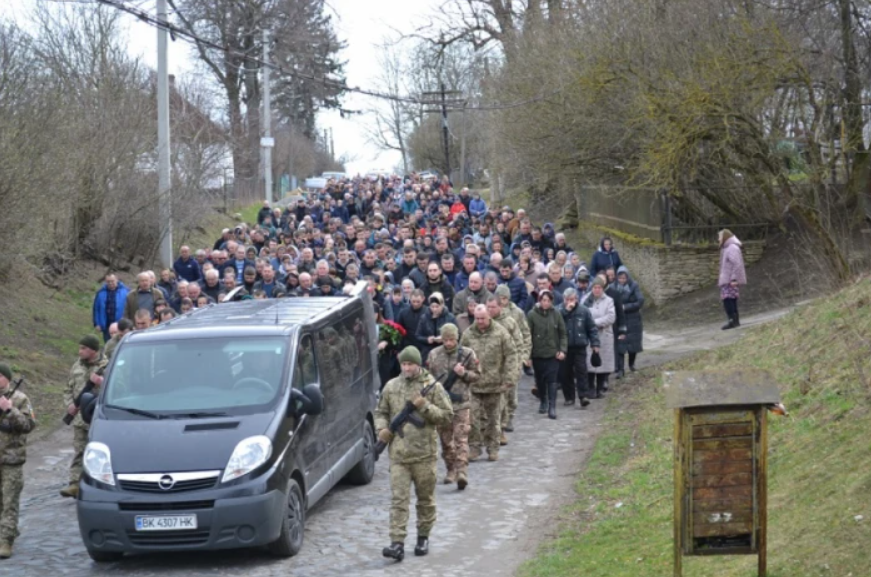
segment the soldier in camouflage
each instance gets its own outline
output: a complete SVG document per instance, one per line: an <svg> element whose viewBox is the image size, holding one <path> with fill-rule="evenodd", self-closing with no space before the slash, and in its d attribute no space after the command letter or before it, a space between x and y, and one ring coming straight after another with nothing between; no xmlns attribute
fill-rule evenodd
<svg viewBox="0 0 871 577"><path fill-rule="evenodd" d="M451 423L439 426L438 430L442 445L442 455L448 472L443 483L450 484L456 482L460 490L464 490L468 483L468 438L470 427L470 386L480 378L480 374L477 357L472 349L458 346L459 332L457 325L449 323L441 327L442 344L430 353L427 363L430 373L437 376L442 382L452 370L457 376L449 394L452 402L454 416Z"/></svg>
<svg viewBox="0 0 871 577"><path fill-rule="evenodd" d="M115 350L123 337L128 333L132 331L134 327L133 323L129 319L123 318L116 323L118 332L110 338L103 348L103 354L106 359L107 363L111 360Z"/></svg>
<svg viewBox="0 0 871 577"><path fill-rule="evenodd" d="M515 348L511 337L503 327L491 320L486 305L477 305L475 312L475 323L463 335L461 341L462 346L472 348L478 357L481 376L471 387L472 397L472 426L469 439L470 451L469 460L474 462L481 454L482 443L487 449L489 460L498 461L501 431L500 415L502 394L513 386L512 380L516 378L519 352Z"/></svg>
<svg viewBox="0 0 871 577"><path fill-rule="evenodd" d="M82 462L84 450L88 441L89 425L82 418L78 407L74 403L90 380L96 388L102 385L103 377L95 373L99 370L105 368L108 363L101 353L99 340L94 335L87 335L79 341L79 357L72 367L64 396L68 414L75 416L72 423L74 435L73 445L74 455L70 468L69 485L60 491L61 496L73 498L77 497L79 490L78 486L83 466Z"/></svg>
<svg viewBox="0 0 871 577"><path fill-rule="evenodd" d="M515 320L501 307L499 297L492 295L487 298L486 304L491 320L506 329L511 338L513 348L520 353L523 349L522 334ZM517 396L516 391L521 372L521 355L517 354L515 372L510 383L511 387L503 393L499 414L500 428L507 423L506 414L512 415L517 406ZM500 445L504 446L509 443L503 431L500 436Z"/></svg>
<svg viewBox="0 0 871 577"><path fill-rule="evenodd" d="M499 303L503 311L509 315L517 324L520 330L522 346L518 357L522 367L529 362L532 345L531 333L523 310L511 301L510 288L506 285L499 285L496 289L495 294L499 299ZM501 422L503 432L513 432L513 419L518 403L518 381L513 390L513 399L503 405Z"/></svg>
<svg viewBox="0 0 871 577"><path fill-rule="evenodd" d="M430 532L436 520L435 488L437 480L437 454L438 448L437 427L449 424L453 416L451 402L446 392L430 373L421 367L421 354L414 346L408 346L398 356L402 372L400 376L390 380L384 387L375 415L375 425L379 440L389 444L390 476L392 495L390 514L390 545L383 550L383 556L400 561L404 558L404 541L407 534L411 483L415 486L418 537L414 555L420 556L428 554ZM407 402L411 402L424 422L422 429L407 423L395 439L388 426L393 418L405 408ZM433 387L422 397L422 389L434 383Z"/></svg>
<svg viewBox="0 0 871 577"><path fill-rule="evenodd" d="M36 427L35 418L29 398L20 390L11 393L12 371L8 365L0 363L0 560L11 557L13 544L19 533L18 528L19 502L24 480L23 467L26 460L26 436Z"/></svg>

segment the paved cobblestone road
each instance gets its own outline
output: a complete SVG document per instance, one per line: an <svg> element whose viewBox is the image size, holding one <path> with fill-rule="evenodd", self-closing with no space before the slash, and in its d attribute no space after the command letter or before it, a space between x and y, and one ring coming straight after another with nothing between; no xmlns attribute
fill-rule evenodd
<svg viewBox="0 0 871 577"><path fill-rule="evenodd" d="M400 565L381 557L380 551L388 542L389 479L386 458L377 464L375 480L367 487L338 486L308 514L303 552L293 559L275 559L262 550L189 554L157 554L125 557L121 562L97 565L90 560L79 537L74 502L60 498L57 491L63 486L71 453L70 429L61 430L30 447L22 505L21 530L13 558L0 563L0 573L18 576L73 576L121 574L140 577L242 574L248 577L282 576L291 574L297 577L375 577L413 572L418 576L454 577L473 575L510 576L524 559L530 556L541 537L552 532L552 511L573 497L573 482L598 433L604 402L596 402L588 410L558 406L559 419L554 422L537 413L537 402L530 393L531 379L525 377L521 385L521 402L510 444L502 449L499 462L477 462L470 465L470 486L463 492L441 484L437 488L438 521L433 533L430 556L416 559L411 551ZM414 512L412 508L409 544L414 538ZM445 472L440 461L440 479Z"/></svg>

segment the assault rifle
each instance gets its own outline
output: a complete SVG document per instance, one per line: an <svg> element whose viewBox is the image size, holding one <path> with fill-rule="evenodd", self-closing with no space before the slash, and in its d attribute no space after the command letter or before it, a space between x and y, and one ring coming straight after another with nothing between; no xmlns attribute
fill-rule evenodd
<svg viewBox="0 0 871 577"><path fill-rule="evenodd" d="M95 384L91 381L90 377L85 386L74 401L74 405L77 409L81 408L82 399L86 395L90 395L95 387ZM68 412L63 416L62 420L65 425L70 425L76 416L68 413ZM100 376L104 376L104 369L102 366L93 373Z"/></svg>
<svg viewBox="0 0 871 577"><path fill-rule="evenodd" d="M439 382L443 380L443 388L448 394L452 402L461 402L464 400L462 395L450 392L452 389L456 381L459 377L454 370L452 366L447 374L440 377ZM464 359L460 359L458 354L458 363L464 366L473 352L470 348L468 353ZM461 349L459 353L463 353Z"/></svg>
<svg viewBox="0 0 871 577"><path fill-rule="evenodd" d="M23 383L25 378L19 377L18 379L12 382L12 387L5 393L2 396L10 400L14 394ZM5 416L12 409L8 409L0 413L0 416Z"/></svg>
<svg viewBox="0 0 871 577"><path fill-rule="evenodd" d="M391 421L388 426L388 429L393 435L404 436L402 431L406 423L410 423L418 428L425 428L425 421L417 414L415 405L409 400L402 409ZM376 461L388 444L378 439L374 449ZM421 390L420 394L423 398L429 393L438 381L436 381Z"/></svg>

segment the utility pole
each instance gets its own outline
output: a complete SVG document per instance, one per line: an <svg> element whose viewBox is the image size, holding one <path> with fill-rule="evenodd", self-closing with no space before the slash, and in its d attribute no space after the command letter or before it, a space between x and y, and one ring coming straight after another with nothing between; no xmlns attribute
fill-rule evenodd
<svg viewBox="0 0 871 577"><path fill-rule="evenodd" d="M165 26L160 26L157 31L158 39L157 83L158 133L158 200L160 235L160 257L163 267L170 268L173 262L172 226L171 171L170 162L170 129L169 106L169 86L167 57L168 45L168 32ZM167 6L167 0L157 0L157 19L163 24L168 23Z"/></svg>
<svg viewBox="0 0 871 577"><path fill-rule="evenodd" d="M451 174L449 150L449 139L448 118L446 96L446 87L443 81L441 84L441 95L442 117L443 131L445 160L445 167L446 173L449 179Z"/></svg>
<svg viewBox="0 0 871 577"><path fill-rule="evenodd" d="M464 187L466 183L466 176L465 171L466 165L465 161L466 143L466 103L464 100L462 110L462 124L461 147L460 157L459 180L459 184L460 188Z"/></svg>
<svg viewBox="0 0 871 577"><path fill-rule="evenodd" d="M334 144L333 129L331 126L329 129L329 133L330 141L329 139L330 147L330 156L332 161L335 161L335 149Z"/></svg>
<svg viewBox="0 0 871 577"><path fill-rule="evenodd" d="M263 155L265 190L265 200L269 201L273 201L272 162L272 149L274 145L274 141L271 135L271 97L269 57L269 32L265 28L262 32L263 40L263 83L264 87L263 102L263 107L264 113L263 118L265 127L264 132L264 136L261 140L261 148Z"/></svg>

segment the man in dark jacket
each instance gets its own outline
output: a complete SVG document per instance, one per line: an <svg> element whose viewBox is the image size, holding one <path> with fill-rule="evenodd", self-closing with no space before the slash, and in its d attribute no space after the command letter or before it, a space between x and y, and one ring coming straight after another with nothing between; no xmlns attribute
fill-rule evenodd
<svg viewBox="0 0 871 577"><path fill-rule="evenodd" d="M529 296L525 281L517 277L512 271L513 263L511 260L506 258L500 264L500 279L499 284L506 284L511 291L511 301L525 312L529 310L531 306L531 300Z"/></svg>
<svg viewBox="0 0 871 577"><path fill-rule="evenodd" d="M105 283L95 296L93 307L93 324L103 335L105 343L110 339L109 330L110 326L124 317L124 310L129 289L121 282L117 278L115 274L111 273L105 276Z"/></svg>
<svg viewBox="0 0 871 577"><path fill-rule="evenodd" d="M564 303L558 309L564 320L568 337L568 347L565 361L561 364L560 379L565 399L565 406L574 405L576 393L582 409L589 405L587 390L587 357L586 352L587 346L591 346L594 353L598 353L600 345L598 331L589 309L580 304L577 291L570 287L563 293Z"/></svg>
<svg viewBox="0 0 871 577"><path fill-rule="evenodd" d="M552 262L547 269L547 275L549 279L552 290L562 296L566 289L573 288L573 284L563 276L563 271L559 264Z"/></svg>
<svg viewBox="0 0 871 577"><path fill-rule="evenodd" d="M614 340L615 362L614 372L617 372L616 378L621 378L617 364L617 352L622 346L621 342L625 340L627 331L624 307L624 295L621 287L617 286L616 280L613 282L608 282L607 275L603 272L597 275L604 279L606 284L605 294L613 300L616 316L616 320L614 326ZM603 391L608 390L606 381Z"/></svg>
<svg viewBox="0 0 871 577"><path fill-rule="evenodd" d="M527 315L527 319L530 329L532 341L531 357L540 401L539 413L547 412L549 418L556 419L556 393L558 381L559 362L565 359L568 343L565 323L559 312L553 308L553 293L546 290L539 293L539 301Z"/></svg>
<svg viewBox="0 0 871 577"><path fill-rule="evenodd" d="M411 294L409 301L410 305L402 309L398 316L397 321L406 331L401 348L409 346L416 346L416 338L417 330L421 320L428 310L424 305L426 298L421 289L414 289Z"/></svg>
<svg viewBox="0 0 871 577"><path fill-rule="evenodd" d="M272 216L272 212L269 201L265 200L264 199L262 208L258 212L257 217L257 221L258 225L262 225L265 219Z"/></svg>
<svg viewBox="0 0 871 577"><path fill-rule="evenodd" d="M173 265L173 269L176 275L179 280L183 279L189 282L196 282L201 280L202 276L199 263L195 259L191 257L190 249L187 245L180 248L180 255Z"/></svg>
<svg viewBox="0 0 871 577"><path fill-rule="evenodd" d="M409 278L411 274L417 267L416 256L417 258L417 251L411 247L407 247L403 249L402 261L396 268L394 272L394 277L397 282L400 282L406 278Z"/></svg>
<svg viewBox="0 0 871 577"><path fill-rule="evenodd" d="M428 300L435 292L441 293L445 306L451 311L454 297L454 290L450 283L444 275L440 266L437 262L429 262L427 269L427 277L426 282L422 288Z"/></svg>

